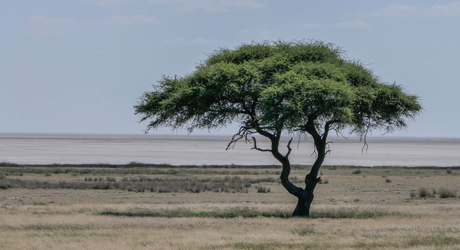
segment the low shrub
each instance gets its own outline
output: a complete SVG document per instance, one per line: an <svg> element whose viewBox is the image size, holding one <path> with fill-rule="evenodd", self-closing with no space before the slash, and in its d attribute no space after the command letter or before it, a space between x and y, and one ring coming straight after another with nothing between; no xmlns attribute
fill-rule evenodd
<svg viewBox="0 0 460 250"><path fill-rule="evenodd" d="M116 182L116 179L112 177L106 177L106 181L109 182Z"/></svg>
<svg viewBox="0 0 460 250"><path fill-rule="evenodd" d="M457 196L455 192L455 191L450 190L446 188L440 188L438 191L440 199L441 198L453 198L457 197Z"/></svg>
<svg viewBox="0 0 460 250"><path fill-rule="evenodd" d="M357 175L355 174L360 174L363 172L359 169L354 171L351 173Z"/></svg>
<svg viewBox="0 0 460 250"><path fill-rule="evenodd" d="M421 189L420 187L418 194L419 198L426 198L431 197L431 195L427 189L423 187Z"/></svg>
<svg viewBox="0 0 460 250"><path fill-rule="evenodd" d="M271 192L270 188L267 188L262 186L258 186L257 188L257 192L260 193L267 193Z"/></svg>

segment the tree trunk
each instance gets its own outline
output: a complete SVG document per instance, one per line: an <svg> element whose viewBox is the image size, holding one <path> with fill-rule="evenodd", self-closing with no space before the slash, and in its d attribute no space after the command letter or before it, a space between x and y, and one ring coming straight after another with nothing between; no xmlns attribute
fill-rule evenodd
<svg viewBox="0 0 460 250"><path fill-rule="evenodd" d="M304 130L313 137L315 146L317 151L317 158L311 168L310 173L305 176L305 189L304 189L296 195L298 199L297 205L293 213L293 216L309 217L310 213L310 206L313 201L314 197L314 191L318 183L321 182L321 178L318 175L320 167L321 167L326 155L326 140L329 130L331 122L327 122L325 126L325 133L321 136L319 135L313 123L310 120Z"/></svg>
<svg viewBox="0 0 460 250"><path fill-rule="evenodd" d="M316 178L316 176L310 174L306 176L305 180L306 186L298 195L298 202L296 207L293 213L293 216L309 217L310 213L310 207L313 201L314 197L314 191L316 186L321 180L321 178Z"/></svg>
<svg viewBox="0 0 460 250"><path fill-rule="evenodd" d="M304 190L299 198L298 197L298 202L296 207L293 213L293 216L305 217L309 217L310 213L310 207L312 202L314 198L313 190Z"/></svg>
<svg viewBox="0 0 460 250"><path fill-rule="evenodd" d="M317 177L321 166L325 157L325 151L327 132L329 127L326 125L327 130L323 135L323 137L319 136L314 126L308 127L311 128L308 132L313 136L317 150L318 156L310 171L310 173L305 176L305 188L303 189L293 184L289 179L291 168L290 162L288 158L291 151L290 145L292 138L287 145L288 151L287 155L283 155L278 151L281 131L280 131L274 136L264 135L267 137L271 140L271 150L269 150L276 159L282 164L283 168L280 177L283 187L290 193L298 198L298 202L292 216L297 216L308 217L310 214L310 207L314 197L314 191L316 186L322 179ZM254 148L260 150L256 145L255 138L254 141ZM258 132L263 135L264 133Z"/></svg>
<svg viewBox="0 0 460 250"><path fill-rule="evenodd" d="M271 151L274 157L282 163L283 167L280 177L282 184L287 191L298 198L298 202L296 207L293 213L293 216L309 217L310 212L310 207L312 202L314 198L314 191L316 186L321 180L321 178L317 178L318 172L321 165L325 157L324 148L325 147L321 147L322 150L318 150L318 156L309 174L306 175L305 180L305 189L295 186L289 179L291 168L290 162L288 158L291 149L288 144L289 153L285 156L281 155L278 150L279 140L272 140L272 149Z"/></svg>

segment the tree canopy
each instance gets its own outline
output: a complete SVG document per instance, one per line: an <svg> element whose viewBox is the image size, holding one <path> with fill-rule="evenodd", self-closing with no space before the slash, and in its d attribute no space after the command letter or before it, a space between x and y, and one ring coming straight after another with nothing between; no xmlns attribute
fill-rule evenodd
<svg viewBox="0 0 460 250"><path fill-rule="evenodd" d="M316 125L329 121L334 122L336 128L348 127L361 136L371 129L384 129L389 131L405 127L405 119L414 117L421 109L417 96L406 94L399 85L385 83L359 62L345 59L341 50L333 45L318 41L308 42L290 42L277 41L241 45L236 50L221 49L209 55L208 59L199 65L194 72L184 76L163 77L153 91L144 93L139 103L135 108L137 114L143 115L142 120L153 119L148 128L163 126L174 128L185 127L192 131L196 128L219 128L238 121L243 126L252 127L255 121L259 127L272 131L297 129L305 125L308 120L314 120Z"/></svg>
<svg viewBox="0 0 460 250"><path fill-rule="evenodd" d="M406 127L406 118L412 118L422 110L417 96L406 93L399 85L386 83L357 61L347 59L344 53L337 46L319 41L296 41L290 42L277 41L245 44L233 50L223 48L214 52L191 73L184 76L163 77L154 87L154 91L145 92L135 109L136 114L142 115L142 121L151 120L147 128L154 128L165 126L173 128L186 127L190 132L197 128L221 128L233 123L239 123L240 129L231 140L230 146L240 139L250 140L250 136L257 133L271 140L271 147L267 149L258 148L254 138L254 149L270 152L282 165L281 182L288 192L300 198L293 215L308 216L316 184L322 180L317 176L326 154L327 137L330 130L340 131L346 128L352 133L363 136L373 129L381 129L389 131ZM305 180L305 188L297 187L289 181L290 163L288 158L291 150L289 141L288 152L284 155L279 152L279 145L282 132L300 131L312 136L317 152L317 158Z"/></svg>

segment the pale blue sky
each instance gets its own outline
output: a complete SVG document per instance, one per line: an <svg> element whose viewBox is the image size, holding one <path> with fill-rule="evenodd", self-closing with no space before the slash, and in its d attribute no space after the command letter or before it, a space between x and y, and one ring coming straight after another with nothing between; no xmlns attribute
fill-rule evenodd
<svg viewBox="0 0 460 250"><path fill-rule="evenodd" d="M0 1L0 133L108 133L141 134L147 124L139 122L132 110L139 96L164 75L183 75L192 71L199 62L205 59L207 54L221 47L235 48L238 44L266 40L288 40L316 39L335 44L346 51L349 58L360 60L386 81L403 85L408 92L419 95L425 110L407 130L393 134L400 136L460 137L459 101L460 87L458 74L460 70L460 1L356 1L331 0L315 1L293 0L287 1L261 0L41 0ZM233 134L234 128L211 132L215 134ZM150 133L170 134L170 129L161 129Z"/></svg>

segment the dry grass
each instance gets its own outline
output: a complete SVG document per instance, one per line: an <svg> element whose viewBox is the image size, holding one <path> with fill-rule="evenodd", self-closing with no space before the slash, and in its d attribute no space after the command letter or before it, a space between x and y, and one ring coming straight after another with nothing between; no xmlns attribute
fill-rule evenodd
<svg viewBox="0 0 460 250"><path fill-rule="evenodd" d="M0 249L460 249L460 197L441 198L440 193L459 194L459 170L453 169L449 173L444 169L420 169L362 168L359 175L353 173L356 169L345 167L326 167L322 169L323 179L327 178L328 184L318 185L310 219L300 218L287 218L256 216L244 216L244 212L263 214L290 213L297 202L276 182L265 182L249 188L248 193L218 193L214 192L188 193L131 192L122 190L34 189L15 188L0 190ZM21 176L6 175L6 179L13 178L54 182L67 181L82 181L86 178L94 177L94 173L73 175L70 171L48 176L42 173L25 173ZM272 169L254 168L244 174L235 175L244 179L277 178ZM224 178L215 172L227 170L215 168L213 173L172 175L158 174L146 177L188 178L192 176L198 178ZM97 175L104 178L139 178L137 174L106 174L101 170ZM300 186L305 171L298 167L293 172ZM433 196L411 197L411 193L417 193L423 187ZM270 193L258 192L258 186L270 189ZM104 215L108 211L113 211L113 215ZM155 212L161 212L165 215L156 216Z"/></svg>

